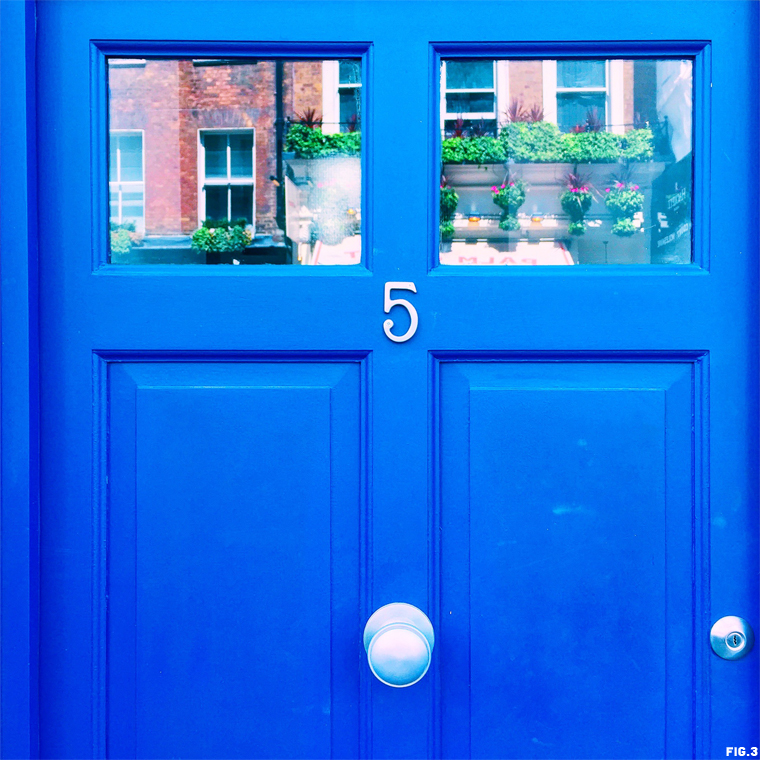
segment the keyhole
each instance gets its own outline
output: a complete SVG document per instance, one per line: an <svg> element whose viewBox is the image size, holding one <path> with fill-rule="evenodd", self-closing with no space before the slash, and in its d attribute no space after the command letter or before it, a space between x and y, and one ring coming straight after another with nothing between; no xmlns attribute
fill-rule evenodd
<svg viewBox="0 0 760 760"><path fill-rule="evenodd" d="M733 649L737 649L741 648L745 641L744 636L738 632L734 632L729 634L726 638L726 642L729 647Z"/></svg>

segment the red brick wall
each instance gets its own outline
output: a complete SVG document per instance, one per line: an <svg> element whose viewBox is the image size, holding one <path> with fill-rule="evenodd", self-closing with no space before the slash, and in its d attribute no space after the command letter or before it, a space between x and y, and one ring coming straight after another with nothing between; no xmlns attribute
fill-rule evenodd
<svg viewBox="0 0 760 760"><path fill-rule="evenodd" d="M509 61L509 95L510 103L515 99L528 109L536 105L543 107L543 79L542 64L541 60L531 61L516 61ZM500 114L499 119L503 121L504 115Z"/></svg>
<svg viewBox="0 0 760 760"><path fill-rule="evenodd" d="M286 78L290 87L290 100L286 100L285 116L294 119L308 109L312 107L321 117L322 113L322 61L300 61L287 64L291 69L291 76Z"/></svg>
<svg viewBox="0 0 760 760"><path fill-rule="evenodd" d="M180 159L179 142L180 114L179 110L178 63L173 61L151 61L141 68L109 68L110 106L110 125L112 129L134 129L143 131L146 232L150 234L177 234L181 232L182 201L180 187Z"/></svg>
<svg viewBox="0 0 760 760"><path fill-rule="evenodd" d="M275 94L275 64L271 61L226 65L198 65L189 60L177 61L148 61L143 68L109 68L111 129L144 129L145 175L145 219L147 235L190 234L198 225L198 131L204 129L251 128L255 130L256 232L272 232L276 225L276 186L269 178L276 175ZM318 62L286 62L284 66L284 109L286 118L313 106L321 114L322 90L322 63Z"/></svg>

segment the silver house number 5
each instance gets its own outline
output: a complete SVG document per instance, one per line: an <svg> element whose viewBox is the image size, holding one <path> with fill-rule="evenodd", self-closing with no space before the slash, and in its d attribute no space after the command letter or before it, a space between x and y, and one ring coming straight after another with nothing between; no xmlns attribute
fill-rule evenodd
<svg viewBox="0 0 760 760"><path fill-rule="evenodd" d="M406 333L400 336L395 335L390 331L394 324L393 320L389 318L384 321L383 326L385 334L391 341L399 343L407 341L412 338L417 329L419 320L417 311L413 305L405 299L395 299L391 298L391 290L406 290L416 294L417 291L414 282L386 282L384 293L384 312L388 314L393 306L401 306L407 309L410 317L410 326Z"/></svg>

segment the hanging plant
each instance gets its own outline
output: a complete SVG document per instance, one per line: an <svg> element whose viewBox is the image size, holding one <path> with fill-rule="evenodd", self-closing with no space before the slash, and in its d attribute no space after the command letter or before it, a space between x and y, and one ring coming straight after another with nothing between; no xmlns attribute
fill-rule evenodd
<svg viewBox="0 0 760 760"><path fill-rule="evenodd" d="M611 187L605 188L605 204L613 217L612 233L619 236L629 236L634 234L636 230L633 220L634 216L643 209L644 197L643 193L639 191L639 186L631 183L617 180Z"/></svg>
<svg viewBox="0 0 760 760"><path fill-rule="evenodd" d="M525 182L521 178L511 177L508 172L501 186L492 186L491 190L493 202L502 209L499 227L506 231L515 231L520 229L520 224L516 214L525 201L527 189Z"/></svg>
<svg viewBox="0 0 760 760"><path fill-rule="evenodd" d="M459 197L455 189L448 184L446 177L441 175L439 203L440 205L440 236L442 240L450 240L453 238L455 229L452 220L457 208Z"/></svg>
<svg viewBox="0 0 760 760"><path fill-rule="evenodd" d="M579 174L575 170L564 176L563 185L565 189L560 196L561 207L570 218L568 229L569 233L573 235L585 235L585 215L590 210L593 198L588 178Z"/></svg>

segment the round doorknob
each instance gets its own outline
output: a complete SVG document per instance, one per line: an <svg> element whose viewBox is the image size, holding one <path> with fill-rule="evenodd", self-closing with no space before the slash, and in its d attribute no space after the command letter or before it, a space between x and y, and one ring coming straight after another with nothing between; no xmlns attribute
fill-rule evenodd
<svg viewBox="0 0 760 760"><path fill-rule="evenodd" d="M414 684L424 676L430 665L434 639L433 626L425 614L415 606L404 603L391 603L376 610L368 620L364 632L364 645L367 652L369 666L375 676L384 684L394 687L405 687Z"/></svg>

